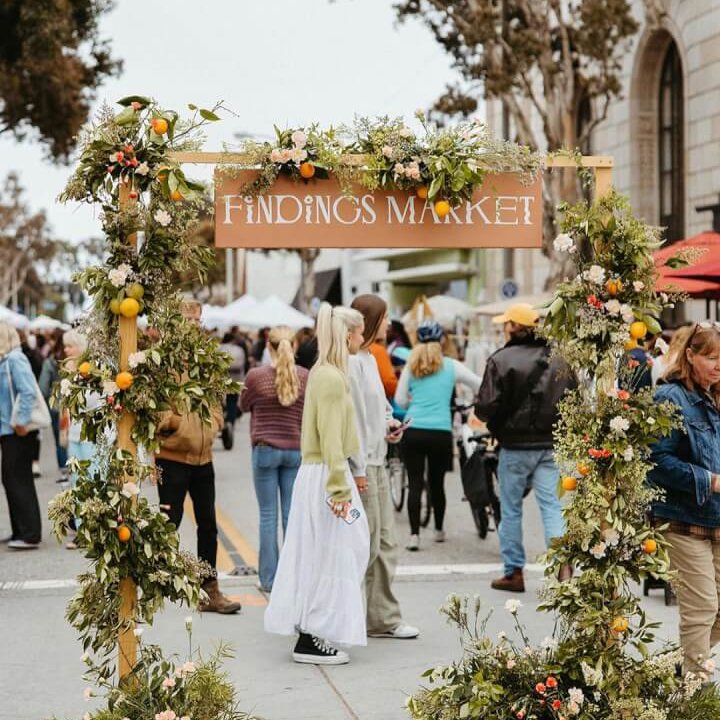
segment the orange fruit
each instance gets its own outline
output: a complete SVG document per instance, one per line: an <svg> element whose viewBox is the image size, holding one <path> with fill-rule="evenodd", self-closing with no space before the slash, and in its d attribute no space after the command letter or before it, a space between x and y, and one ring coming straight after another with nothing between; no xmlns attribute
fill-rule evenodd
<svg viewBox="0 0 720 720"><path fill-rule="evenodd" d="M624 345L624 349L627 351L632 350L638 347L638 345L637 340L633 339L629 339Z"/></svg>
<svg viewBox="0 0 720 720"><path fill-rule="evenodd" d="M159 135L162 135L166 133L168 129L168 125L167 121L163 118L154 118L150 123L155 133Z"/></svg>
<svg viewBox="0 0 720 720"><path fill-rule="evenodd" d="M445 200L438 200L434 205L434 209L438 217L443 218L447 216L450 212L451 208L449 202Z"/></svg>
<svg viewBox="0 0 720 720"><path fill-rule="evenodd" d="M641 339L645 337L648 331L648 329L645 323L641 321L634 321L630 326L630 337L636 340Z"/></svg>
<svg viewBox="0 0 720 720"><path fill-rule="evenodd" d="M91 362L85 361L78 366L78 370L79 374L83 377L87 377L90 373L91 369Z"/></svg>
<svg viewBox="0 0 720 720"><path fill-rule="evenodd" d="M576 468L578 473L583 477L589 474L591 470L590 466L584 463L577 463Z"/></svg>
<svg viewBox="0 0 720 720"><path fill-rule="evenodd" d="M418 198L423 199L427 199L428 195L428 190L427 186L421 185L416 188L416 194Z"/></svg>
<svg viewBox="0 0 720 720"><path fill-rule="evenodd" d="M315 174L315 168L313 164L309 162L303 162L299 167L299 172L301 176L306 179L312 178Z"/></svg>
<svg viewBox="0 0 720 720"><path fill-rule="evenodd" d="M143 298L145 291L143 286L139 283L132 283L125 291L127 296L134 299L139 301Z"/></svg>
<svg viewBox="0 0 720 720"><path fill-rule="evenodd" d="M622 291L623 287L622 282L618 279L609 279L606 283L606 290L611 297L615 297L617 295Z"/></svg>
<svg viewBox="0 0 720 720"><path fill-rule="evenodd" d="M133 298L127 297L121 301L119 305L119 313L126 317L131 318L137 316L140 310L139 302Z"/></svg>
<svg viewBox="0 0 720 720"><path fill-rule="evenodd" d="M134 379L132 374L127 371L122 371L117 374L115 378L115 382L120 389L121 390L125 390L131 387Z"/></svg>
<svg viewBox="0 0 720 720"><path fill-rule="evenodd" d="M120 314L120 307L121 301L117 298L113 298L109 304L109 308L111 312L116 315Z"/></svg>
<svg viewBox="0 0 720 720"><path fill-rule="evenodd" d="M181 193L177 190L171 192L170 197L173 201L179 201L183 199L183 197Z"/></svg>
<svg viewBox="0 0 720 720"><path fill-rule="evenodd" d="M619 634L623 633L627 631L629 627L629 622L627 618L623 616L618 616L613 619L611 624L611 628L614 633Z"/></svg>
<svg viewBox="0 0 720 720"><path fill-rule="evenodd" d="M121 543L127 543L131 538L131 531L128 526L123 524L123 525L118 526L117 530L117 534L118 538Z"/></svg>
<svg viewBox="0 0 720 720"><path fill-rule="evenodd" d="M641 545L643 552L647 554L654 554L657 550L657 542L651 538L647 538Z"/></svg>
<svg viewBox="0 0 720 720"><path fill-rule="evenodd" d="M577 486L577 479L573 476L566 476L562 478L561 483L563 490L568 491L572 491L576 490Z"/></svg>

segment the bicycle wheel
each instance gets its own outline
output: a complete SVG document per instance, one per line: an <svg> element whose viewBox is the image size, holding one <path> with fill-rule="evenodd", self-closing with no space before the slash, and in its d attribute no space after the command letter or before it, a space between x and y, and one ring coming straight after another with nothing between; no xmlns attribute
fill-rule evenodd
<svg viewBox="0 0 720 720"><path fill-rule="evenodd" d="M226 422L223 427L221 434L222 443L225 450L231 450L233 446L234 440L233 426L230 422Z"/></svg>
<svg viewBox="0 0 720 720"><path fill-rule="evenodd" d="M425 480L421 497L421 506L420 523L423 528L426 528L429 524L432 513L432 507L430 493L430 488L426 478Z"/></svg>
<svg viewBox="0 0 720 720"><path fill-rule="evenodd" d="M485 539L487 535L489 527L489 520L486 508L480 505L475 504L471 502L470 505L471 512L475 526L481 539Z"/></svg>
<svg viewBox="0 0 720 720"><path fill-rule="evenodd" d="M490 502L489 508L492 514L494 523L494 529L499 531L499 526L501 519L501 508L499 498L499 494L500 490L497 475L496 467L489 469L488 490L489 490Z"/></svg>
<svg viewBox="0 0 720 720"><path fill-rule="evenodd" d="M391 498L394 507L397 512L401 511L404 505L406 489L406 470L404 465L399 458L389 458L386 463L386 467L389 481Z"/></svg>

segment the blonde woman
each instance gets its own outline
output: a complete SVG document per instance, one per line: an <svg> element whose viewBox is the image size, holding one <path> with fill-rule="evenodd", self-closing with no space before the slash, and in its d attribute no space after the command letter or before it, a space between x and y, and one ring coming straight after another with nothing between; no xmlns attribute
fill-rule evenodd
<svg viewBox="0 0 720 720"><path fill-rule="evenodd" d="M41 517L32 469L33 455L38 430L30 432L26 426L30 421L36 394L34 376L29 362L21 348L17 331L7 323L0 321L0 444L2 451L1 476L7 499L12 535L4 541L13 550L36 549L41 541ZM11 421L15 401L19 404L14 426Z"/></svg>
<svg viewBox="0 0 720 720"><path fill-rule="evenodd" d="M443 356L442 343L444 333L442 327L434 321L424 321L417 329L418 345L413 348L399 381L395 399L397 405L407 409L406 422L410 419L412 424L404 433L404 455L408 476L408 511L411 533L406 549L414 551L419 550L420 506L426 466L435 526L434 540L441 543L446 539L443 525L446 503L444 488L444 475L451 468L453 448L452 438L451 399L456 383L465 384L476 394L482 380L458 361Z"/></svg>
<svg viewBox="0 0 720 720"><path fill-rule="evenodd" d="M348 355L358 351L363 342L363 317L357 310L322 303L317 320L318 361L309 373L303 414L301 444L302 464L295 480L286 536L264 622L266 631L287 635L300 633L292 655L295 662L318 664L342 664L350 661L347 654L331 644L362 645L367 644L364 602L362 584L369 557L369 535L367 519L347 461L360 450L348 377Z"/></svg>
<svg viewBox="0 0 720 720"><path fill-rule="evenodd" d="M293 345L293 335L288 327L272 328L267 341L272 364L253 368L249 371L241 397L241 410L251 413L252 470L260 517L259 534L259 586L265 593L272 590L278 562L278 494L282 513L283 536L286 532L294 480L301 462L300 445L302 417L308 370L296 366Z"/></svg>

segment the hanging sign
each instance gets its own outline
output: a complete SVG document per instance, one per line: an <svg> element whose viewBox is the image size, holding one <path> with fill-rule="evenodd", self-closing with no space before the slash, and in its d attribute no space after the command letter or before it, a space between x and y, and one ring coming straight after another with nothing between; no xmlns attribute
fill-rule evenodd
<svg viewBox="0 0 720 720"><path fill-rule="evenodd" d="M542 202L540 177L531 185L524 185L516 174L489 175L470 201L462 203L444 217L437 216L433 203L406 192L370 191L357 185L352 195L344 195L335 179L296 182L281 176L266 194L254 197L241 194L242 187L255 176L255 171L244 171L234 178L216 174L215 197L215 243L217 247L271 248L373 248L465 248L513 247L518 248L540 248L542 244Z"/></svg>

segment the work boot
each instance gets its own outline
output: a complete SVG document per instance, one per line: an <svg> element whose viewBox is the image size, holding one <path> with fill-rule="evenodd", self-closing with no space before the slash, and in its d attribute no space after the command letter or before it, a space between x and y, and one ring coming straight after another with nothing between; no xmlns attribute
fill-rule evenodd
<svg viewBox="0 0 720 720"><path fill-rule="evenodd" d="M216 612L222 614L232 614L238 612L241 608L241 604L231 600L220 591L217 579L210 579L205 582L202 587L208 597L208 601L201 601L198 607L200 612Z"/></svg>
<svg viewBox="0 0 720 720"><path fill-rule="evenodd" d="M492 589L513 592L524 592L525 590L523 575L523 572L521 568L514 568L512 573L496 580L492 581L491 585Z"/></svg>

